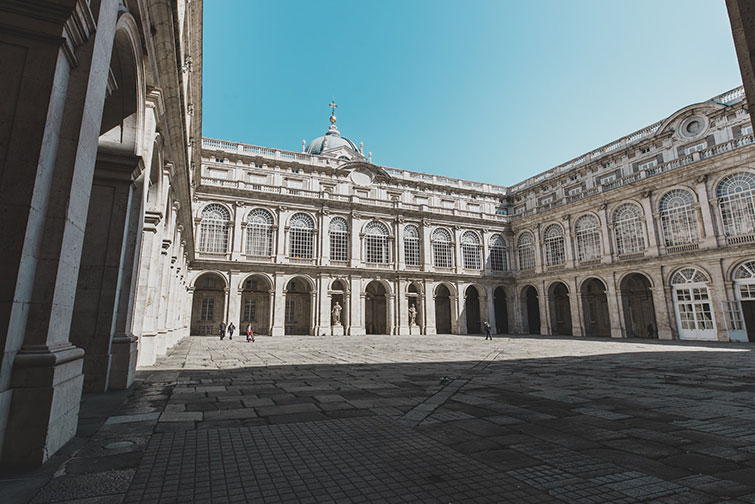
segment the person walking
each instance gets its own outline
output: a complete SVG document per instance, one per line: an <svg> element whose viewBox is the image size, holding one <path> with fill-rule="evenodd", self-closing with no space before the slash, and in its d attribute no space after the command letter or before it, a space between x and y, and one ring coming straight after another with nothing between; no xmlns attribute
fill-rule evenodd
<svg viewBox="0 0 755 504"><path fill-rule="evenodd" d="M492 342L492 329L488 321L484 321L484 326L486 334L485 340L486 340L490 339Z"/></svg>
<svg viewBox="0 0 755 504"><path fill-rule="evenodd" d="M224 322L222 320L219 324L219 330L220 340L223 340L225 335L226 330L226 326Z"/></svg>
<svg viewBox="0 0 755 504"><path fill-rule="evenodd" d="M235 326L232 321L228 326L227 330L229 334L229 340L232 340L232 337L235 330Z"/></svg>
<svg viewBox="0 0 755 504"><path fill-rule="evenodd" d="M249 342L253 342L255 341L253 329L251 323L248 323L246 330L246 337L247 335L246 341Z"/></svg>

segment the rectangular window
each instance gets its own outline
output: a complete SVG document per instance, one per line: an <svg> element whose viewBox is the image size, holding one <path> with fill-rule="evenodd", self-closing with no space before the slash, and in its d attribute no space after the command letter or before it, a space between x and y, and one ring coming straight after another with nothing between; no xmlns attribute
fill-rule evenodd
<svg viewBox="0 0 755 504"><path fill-rule="evenodd" d="M286 299L285 306L285 319L286 323L295 323L295 300L291 299Z"/></svg>
<svg viewBox="0 0 755 504"><path fill-rule="evenodd" d="M744 330L745 329L740 305L738 301L724 301L722 303L724 312L726 316L727 329L730 331Z"/></svg>
<svg viewBox="0 0 755 504"><path fill-rule="evenodd" d="M582 192L582 188L580 187L574 187L569 190L568 194L574 196L572 195L576 195Z"/></svg>
<svg viewBox="0 0 755 504"><path fill-rule="evenodd" d="M755 284L747 284L739 286L740 292L740 296L742 300L755 300Z"/></svg>
<svg viewBox="0 0 755 504"><path fill-rule="evenodd" d="M371 263L378 263L385 264L389 262L388 240L386 236L366 235L365 238L365 244L366 262Z"/></svg>
<svg viewBox="0 0 755 504"><path fill-rule="evenodd" d="M214 321L214 298L210 297L202 299L200 318L201 321Z"/></svg>
<svg viewBox="0 0 755 504"><path fill-rule="evenodd" d="M684 150L685 155L688 155L694 152L701 151L708 147L706 142L702 142L695 145L687 147Z"/></svg>
<svg viewBox="0 0 755 504"><path fill-rule="evenodd" d="M420 244L419 239L415 238L411 238L407 237L404 241L404 247L405 261L407 265L412 266L420 266Z"/></svg>
<svg viewBox="0 0 755 504"><path fill-rule="evenodd" d="M523 245L525 246L520 246L518 251L519 255L519 264L520 270L530 270L535 268L535 258L534 247L531 245Z"/></svg>
<svg viewBox="0 0 755 504"><path fill-rule="evenodd" d="M449 268L453 267L451 244L450 242L435 241L433 242L434 264L436 267Z"/></svg>
<svg viewBox="0 0 755 504"><path fill-rule="evenodd" d="M477 245L467 243L463 243L462 246L463 263L465 269L476 270L481 270L481 255L479 246Z"/></svg>
<svg viewBox="0 0 755 504"><path fill-rule="evenodd" d="M490 264L491 270L499 272L507 270L507 264L506 249L502 247L497 247L495 246L490 249Z"/></svg>
<svg viewBox="0 0 755 504"><path fill-rule="evenodd" d="M294 258L311 259L313 256L313 232L309 229L291 228L290 233L290 257Z"/></svg>
<svg viewBox="0 0 755 504"><path fill-rule="evenodd" d="M615 174L611 174L611 175L603 177L599 180L601 185L605 185L613 182L617 179Z"/></svg>
<svg viewBox="0 0 755 504"><path fill-rule="evenodd" d="M657 159L653 159L646 162L639 164L638 169L641 170L645 170L656 166L657 164Z"/></svg>
<svg viewBox="0 0 755 504"><path fill-rule="evenodd" d="M243 321L256 321L256 300L248 298L244 301Z"/></svg>
<svg viewBox="0 0 755 504"><path fill-rule="evenodd" d="M348 232L338 231L330 231L330 259L336 261L348 261Z"/></svg>
<svg viewBox="0 0 755 504"><path fill-rule="evenodd" d="M753 133L753 129L752 125L748 125L741 128L741 132L740 132L742 136L746 135L750 135Z"/></svg>

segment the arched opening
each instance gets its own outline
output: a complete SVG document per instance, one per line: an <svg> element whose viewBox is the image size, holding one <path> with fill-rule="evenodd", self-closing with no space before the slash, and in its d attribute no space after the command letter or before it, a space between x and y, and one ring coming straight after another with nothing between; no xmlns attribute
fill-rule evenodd
<svg viewBox="0 0 755 504"><path fill-rule="evenodd" d="M508 334L509 330L508 319L508 315L507 298L505 290L501 287L497 287L494 292L494 306L496 326L496 334Z"/></svg>
<svg viewBox="0 0 755 504"><path fill-rule="evenodd" d="M414 334L413 330L423 326L420 291L416 284L413 283L409 285L407 292L407 305L408 321L410 329L410 333Z"/></svg>
<svg viewBox="0 0 755 504"><path fill-rule="evenodd" d="M452 334L452 329L451 308L450 291L445 285L441 284L437 288L435 292L435 304L436 330L438 334Z"/></svg>
<svg viewBox="0 0 755 504"><path fill-rule="evenodd" d="M381 282L373 281L367 285L365 299L365 329L367 334L387 334L387 299L385 286Z"/></svg>
<svg viewBox="0 0 755 504"><path fill-rule="evenodd" d="M658 338L654 304L650 282L644 275L637 273L632 273L623 278L620 285L626 332L626 337L647 338Z"/></svg>
<svg viewBox="0 0 755 504"><path fill-rule="evenodd" d="M331 285L330 294L331 302L330 306L331 322L331 327L341 327L348 326L347 317L348 313L345 309L345 288L343 282L340 280L335 280Z"/></svg>
<svg viewBox="0 0 755 504"><path fill-rule="evenodd" d="M568 288L561 282L555 282L549 288L549 306L551 318L551 332L555 335L572 335L572 323Z"/></svg>
<svg viewBox="0 0 755 504"><path fill-rule="evenodd" d="M238 327L240 334L244 334L247 326L250 323L255 334L270 334L271 314L270 297L270 286L267 280L263 277L255 275L245 280L242 287L241 314Z"/></svg>
<svg viewBox="0 0 755 504"><path fill-rule="evenodd" d="M524 290L523 295L524 299L523 308L523 320L527 322L527 327L523 328L525 333L532 334L540 334L541 330L538 293L534 286L527 286Z"/></svg>
<svg viewBox="0 0 755 504"><path fill-rule="evenodd" d="M717 340L712 302L708 286L709 279L705 273L693 267L687 267L679 270L671 277L671 281L677 325L680 339L693 340Z"/></svg>
<svg viewBox="0 0 755 504"><path fill-rule="evenodd" d="M730 331L731 336L732 329L737 330L741 333L744 329L745 334L741 334L741 339L746 339L751 342L755 342L755 259L744 263L737 267L733 275L735 293L735 297L738 301L741 307L741 317L732 316L730 324L734 326ZM736 311L736 306L737 300L729 304L733 304L735 308L729 308L730 313Z"/></svg>
<svg viewBox="0 0 755 504"><path fill-rule="evenodd" d="M583 307L584 326L585 336L596 337L610 337L610 322L606 291L605 285L598 278L590 278L583 283L581 289L581 295Z"/></svg>
<svg viewBox="0 0 755 504"><path fill-rule="evenodd" d="M225 281L220 275L213 273L204 273L195 282L192 306L191 333L197 335L219 335L219 322L225 322Z"/></svg>
<svg viewBox="0 0 755 504"><path fill-rule="evenodd" d="M296 277L287 283L285 295L285 334L298 335L310 335L312 332L312 320L311 285L304 278Z"/></svg>
<svg viewBox="0 0 755 504"><path fill-rule="evenodd" d="M469 286L466 291L465 300L465 307L467 330L467 334L481 334L482 330L480 316L480 306L479 293L476 287L472 286Z"/></svg>

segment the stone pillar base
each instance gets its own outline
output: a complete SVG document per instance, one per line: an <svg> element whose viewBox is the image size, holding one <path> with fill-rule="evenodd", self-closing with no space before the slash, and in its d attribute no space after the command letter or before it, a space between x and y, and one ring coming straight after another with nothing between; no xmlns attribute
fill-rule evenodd
<svg viewBox="0 0 755 504"><path fill-rule="evenodd" d="M83 367L84 375L84 382L83 391L89 393L101 393L106 392L109 386L109 379L111 364L111 354L100 354L92 352L87 352L84 356L84 363Z"/></svg>
<svg viewBox="0 0 755 504"><path fill-rule="evenodd" d="M408 326L399 326L398 329L398 335L407 335L411 334Z"/></svg>
<svg viewBox="0 0 755 504"><path fill-rule="evenodd" d="M340 325L336 325L332 326L331 330L331 334L334 336L343 336L344 334L344 330L343 326L339 324Z"/></svg>
<svg viewBox="0 0 755 504"><path fill-rule="evenodd" d="M129 334L115 334L111 350L110 388L119 390L128 388L134 380L137 356L137 337Z"/></svg>
<svg viewBox="0 0 755 504"><path fill-rule="evenodd" d="M611 338L622 338L623 336L622 331L620 327L611 327L611 333L610 331Z"/></svg>
<svg viewBox="0 0 755 504"><path fill-rule="evenodd" d="M409 334L412 335L420 335L421 333L421 329L419 326L415 325L409 327Z"/></svg>
<svg viewBox="0 0 755 504"><path fill-rule="evenodd" d="M139 353L137 357L137 366L141 367L144 366L152 366L156 361L155 340L157 334L145 334L147 333L141 335L139 347Z"/></svg>
<svg viewBox="0 0 755 504"><path fill-rule="evenodd" d="M4 446L2 464L13 469L31 468L42 464L75 435L84 379L82 372L84 350L71 346L53 351L45 348L37 352L24 352L17 354L13 364L11 406Z"/></svg>
<svg viewBox="0 0 755 504"><path fill-rule="evenodd" d="M429 335L437 335L437 331L436 327L431 326L427 326L426 330L426 334Z"/></svg>
<svg viewBox="0 0 755 504"><path fill-rule="evenodd" d="M273 327L271 332L271 336L283 336L285 333L285 331L283 327Z"/></svg>
<svg viewBox="0 0 755 504"><path fill-rule="evenodd" d="M166 331L158 331L155 337L155 356L162 356L166 354L168 346L167 335Z"/></svg>
<svg viewBox="0 0 755 504"><path fill-rule="evenodd" d="M362 336L366 335L366 332L364 328L358 327L351 327L349 334L353 336Z"/></svg>
<svg viewBox="0 0 755 504"><path fill-rule="evenodd" d="M658 335L658 339L663 340L673 340L673 334L671 330L667 329L659 328L657 331Z"/></svg>

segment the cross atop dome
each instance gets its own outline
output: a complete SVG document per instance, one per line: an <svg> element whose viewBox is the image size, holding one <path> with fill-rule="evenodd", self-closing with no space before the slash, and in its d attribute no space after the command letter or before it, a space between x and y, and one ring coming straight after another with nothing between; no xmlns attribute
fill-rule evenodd
<svg viewBox="0 0 755 504"><path fill-rule="evenodd" d="M330 106L332 110L331 114L330 119L331 124L335 124L336 121L335 110L338 106L335 102L333 98L330 103L329 106Z"/></svg>

